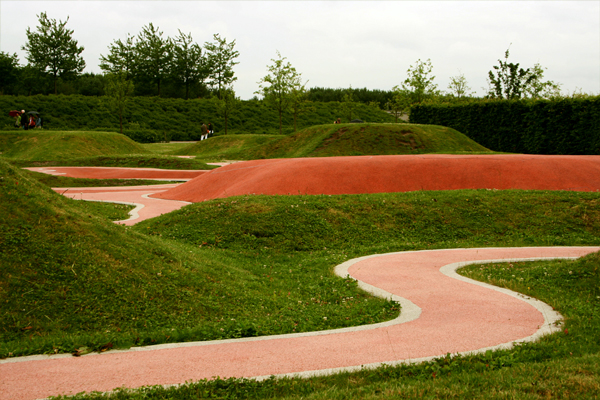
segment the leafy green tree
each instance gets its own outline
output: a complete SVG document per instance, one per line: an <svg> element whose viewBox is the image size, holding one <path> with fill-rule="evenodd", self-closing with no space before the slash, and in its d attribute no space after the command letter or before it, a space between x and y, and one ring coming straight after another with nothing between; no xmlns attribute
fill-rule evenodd
<svg viewBox="0 0 600 400"><path fill-rule="evenodd" d="M128 78L132 78L131 77L135 68L136 50L134 39L132 36L128 35L127 39L124 42L119 39L114 41L109 47L109 53L107 56L101 55L100 67L103 71L113 73L125 72Z"/></svg>
<svg viewBox="0 0 600 400"><path fill-rule="evenodd" d="M171 39L162 37L163 33L154 27L150 22L148 26L144 26L141 33L138 36L135 48L135 73L137 77L148 80L157 85L157 95L161 96L161 83L169 76L171 64L173 57L173 44Z"/></svg>
<svg viewBox="0 0 600 400"><path fill-rule="evenodd" d="M520 64L508 63L509 49L505 50L505 61L499 60L499 66L493 66L494 71L490 70L488 73L488 81L489 88L488 93L488 97L502 99L520 99L523 95L525 89L536 77L530 69L519 68Z"/></svg>
<svg viewBox="0 0 600 400"><path fill-rule="evenodd" d="M109 73L105 75L107 83L105 89L106 97L109 108L118 112L120 125L120 133L123 134L123 112L126 104L129 98L133 93L134 89L134 85L132 81L127 78L127 74L124 70L116 73Z"/></svg>
<svg viewBox="0 0 600 400"><path fill-rule="evenodd" d="M4 95L6 91L11 89L17 84L18 80L18 66L19 62L17 54L15 52L13 55L0 51L0 95Z"/></svg>
<svg viewBox="0 0 600 400"><path fill-rule="evenodd" d="M340 105L340 111L347 119L349 123L352 119L353 114L357 107L358 103L354 99L353 90L351 87L345 91Z"/></svg>
<svg viewBox="0 0 600 400"><path fill-rule="evenodd" d="M185 99L189 99L189 89L191 85L203 82L206 77L206 63L202 55L202 51L199 45L192 42L192 38L191 33L186 35L179 30L179 36L174 39L174 53L172 73L176 80L185 86Z"/></svg>
<svg viewBox="0 0 600 400"><path fill-rule="evenodd" d="M269 73L258 82L260 88L255 93L263 96L266 103L273 107L278 111L279 121L279 133L282 134L282 116L291 106L296 99L299 94L303 87L301 83L301 74L288 62L283 62L287 59L277 51L278 59L272 59L274 64L267 66Z"/></svg>
<svg viewBox="0 0 600 400"><path fill-rule="evenodd" d="M460 74L460 75L450 78L450 83L447 87L452 95L458 98L463 98L473 93L473 92L469 93L471 90L463 73Z"/></svg>
<svg viewBox="0 0 600 400"><path fill-rule="evenodd" d="M235 40L227 44L226 38L221 38L219 34L213 34L214 42L205 42L204 46L206 53L209 83L213 88L217 86L218 94L218 98L222 99L222 88L231 84L238 79L234 75L233 67L240 63L233 60L239 56L239 51L234 50L235 44Z"/></svg>
<svg viewBox="0 0 600 400"><path fill-rule="evenodd" d="M429 58L425 63L419 59L413 68L412 64L407 71L408 78L403 82L402 87L406 92L410 94L411 104L417 104L429 99L432 99L439 95L439 91L437 90L437 86L434 82L435 76L431 75L433 67Z"/></svg>
<svg viewBox="0 0 600 400"><path fill-rule="evenodd" d="M216 109L218 114L224 118L224 126L225 134L227 134L228 126L228 119L232 112L239 107L240 103L240 99L236 97L235 92L232 87L223 87L221 91L221 98L215 97L214 100L216 103Z"/></svg>
<svg viewBox="0 0 600 400"><path fill-rule="evenodd" d="M68 18L63 22L48 18L44 11L38 16L39 24L35 33L28 27L26 31L28 42L21 48L27 52L26 58L30 63L41 71L49 73L52 76L54 84L54 93L57 94L57 81L58 77L67 77L71 75L76 75L82 72L85 67L85 62L81 55L85 47L77 47L77 41L72 38L73 30L69 30L65 28Z"/></svg>
<svg viewBox="0 0 600 400"><path fill-rule="evenodd" d="M392 91L393 93L392 100L388 104L394 114L395 118L395 122L398 123L398 118L402 113L407 111L410 107L411 103L411 92L398 86L395 86Z"/></svg>
<svg viewBox="0 0 600 400"><path fill-rule="evenodd" d="M46 93L46 89L48 81L47 76L37 68L29 64L19 69L19 92L23 91L29 96L35 93Z"/></svg>
<svg viewBox="0 0 600 400"><path fill-rule="evenodd" d="M528 82L524 89L524 96L530 98L536 99L543 98L551 98L560 96L560 85L552 81L548 81L544 82L542 81L545 69L537 62L529 72Z"/></svg>
<svg viewBox="0 0 600 400"><path fill-rule="evenodd" d="M308 99L308 94L305 87L307 82L303 84L298 79L298 84L293 86L290 94L291 96L291 103L290 107L293 115L294 125L294 132L298 131L297 130L297 119L299 115L306 112L315 111L315 107L310 104L312 104Z"/></svg>

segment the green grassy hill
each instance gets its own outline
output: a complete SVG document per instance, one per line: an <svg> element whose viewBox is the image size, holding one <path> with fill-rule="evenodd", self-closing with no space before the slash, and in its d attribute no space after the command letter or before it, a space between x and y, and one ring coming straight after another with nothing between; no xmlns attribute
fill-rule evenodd
<svg viewBox="0 0 600 400"><path fill-rule="evenodd" d="M58 132L39 130L31 131L18 131L18 133L8 133L4 132L0 134L0 151L4 157L15 159L32 161L61 160L85 157L133 154L151 154L144 147L123 135L111 132L78 132L62 131Z"/></svg>
<svg viewBox="0 0 600 400"><path fill-rule="evenodd" d="M310 271L297 270L294 275L281 273L289 269L284 257L252 251L232 252L206 247L191 246L134 231L93 213L80 202L63 197L37 182L34 178L0 159L0 357L57 352L78 352L153 343L216 339L334 328L390 319L399 313L393 302L367 296L353 283L333 276L330 263L325 256L308 262ZM326 303L315 303L303 310L291 311L293 306L312 297ZM338 307L346 297L357 298L350 308ZM316 282L303 290L296 290L300 279ZM268 265L274 279L264 279L263 265ZM301 327L293 322L301 317L298 313L303 313ZM330 317L326 322L322 319L325 311Z"/></svg>
<svg viewBox="0 0 600 400"><path fill-rule="evenodd" d="M245 160L267 158L317 157L365 155L419 154L428 153L470 153L490 152L486 148L478 144L459 132L450 128L432 125L398 124L328 124L310 127L291 135L283 137L279 136L250 135L220 136L196 143L176 151L172 154L185 155L193 155L205 159L236 159Z"/></svg>

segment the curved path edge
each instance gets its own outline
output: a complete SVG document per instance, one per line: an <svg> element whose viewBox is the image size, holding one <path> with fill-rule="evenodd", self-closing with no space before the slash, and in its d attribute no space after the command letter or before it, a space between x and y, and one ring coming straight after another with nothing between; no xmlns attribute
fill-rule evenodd
<svg viewBox="0 0 600 400"><path fill-rule="evenodd" d="M0 361L0 373L4 378L0 384L0 399L31 400L58 394L72 394L84 391L110 391L120 387L136 387L153 385L176 386L186 382L218 376L262 379L273 376L308 377L389 365L423 362L449 354L470 354L511 347L516 343L535 340L558 329L561 316L546 304L515 292L466 278L457 274L456 270L468 264L563 259L574 259L600 250L597 246L576 247L536 247L427 250L379 254L350 260L336 267L335 273L343 277L350 276L359 281L360 287L375 295L399 301L402 306L401 317L384 323L325 331L216 341L169 344L118 350L74 358L69 355L20 357ZM462 323L462 316L478 321L489 317L492 321L483 331L469 330L469 335L451 325ZM505 316L489 316L480 300L499 297L499 306L508 317L508 328L504 330ZM397 281L409 287L422 285L421 292L409 293L410 300L392 293L384 286L397 285ZM443 292L443 303L448 309L434 309L436 299L423 303L423 299L434 296ZM460 298L450 319L440 321L452 308L453 297ZM394 275L412 269L411 279L399 279ZM468 315L469 301L479 314ZM481 288L467 293L462 285ZM424 341L426 349L419 348L419 340ZM442 342L452 333L451 342ZM490 289L502 295L490 295ZM435 325L428 325L428 320L434 319ZM523 324L518 317L527 317ZM383 284L374 285L378 278ZM500 340L508 334L510 339ZM506 296L517 299L511 302ZM525 330L534 332L524 335ZM469 336L476 338L471 343ZM506 331L499 334L496 329Z"/></svg>

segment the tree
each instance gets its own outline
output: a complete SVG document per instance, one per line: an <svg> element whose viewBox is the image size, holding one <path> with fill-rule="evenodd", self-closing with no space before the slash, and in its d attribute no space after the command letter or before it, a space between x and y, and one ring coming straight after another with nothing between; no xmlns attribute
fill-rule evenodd
<svg viewBox="0 0 600 400"><path fill-rule="evenodd" d="M340 107L340 112L347 118L349 123L352 119L352 116L354 111L357 107L358 102L354 101L352 86L345 91L343 95L342 100Z"/></svg>
<svg viewBox="0 0 600 400"><path fill-rule="evenodd" d="M109 47L109 53L107 56L101 55L101 60L100 67L103 71L113 73L125 72L128 79L131 77L135 68L136 53L136 49L134 41L134 38L129 35L124 43L119 39L114 41Z"/></svg>
<svg viewBox="0 0 600 400"><path fill-rule="evenodd" d="M412 64L407 71L408 76L402 85L403 89L409 93L411 98L411 104L421 103L427 99L431 99L438 95L437 85L433 83L435 76L430 75L433 69L430 58L426 62L422 62L419 58L413 68Z"/></svg>
<svg viewBox="0 0 600 400"><path fill-rule="evenodd" d="M450 78L450 83L447 88L451 91L451 94L458 98L462 98L469 95L468 92L472 89L468 85L465 75L461 73L460 75Z"/></svg>
<svg viewBox="0 0 600 400"><path fill-rule="evenodd" d="M309 104L311 103L308 99L308 95L305 87L308 82L301 84L300 79L299 79L296 85L293 86L290 96L291 96L291 110L293 115L294 125L294 132L298 131L297 130L297 117L302 113L310 111L314 111L314 107Z"/></svg>
<svg viewBox="0 0 600 400"><path fill-rule="evenodd" d="M290 108L295 97L294 93L298 93L303 85L301 83L301 76L289 62L283 62L287 59L280 54L277 50L278 59L272 59L273 65L267 66L269 73L258 82L260 88L255 93L263 96L266 102L278 111L279 119L279 133L282 134L282 114Z"/></svg>
<svg viewBox="0 0 600 400"><path fill-rule="evenodd" d="M528 69L519 68L519 63L508 63L509 49L505 50L505 61L499 60L499 66L493 66L494 71L490 70L488 73L488 82L489 88L488 93L488 97L502 99L521 99L524 89L537 77Z"/></svg>
<svg viewBox="0 0 600 400"><path fill-rule="evenodd" d="M164 34L154 27L150 22L148 26L144 26L142 32L138 35L138 39L135 46L135 72L138 77L149 80L157 85L157 95L161 96L161 84L166 77L169 76L171 63L173 56L173 44L170 38L163 39L162 35Z"/></svg>
<svg viewBox="0 0 600 400"><path fill-rule="evenodd" d="M11 55L0 50L0 95L5 94L5 91L9 90L15 86L18 80L18 66L19 62L17 54L15 53Z"/></svg>
<svg viewBox="0 0 600 400"><path fill-rule="evenodd" d="M205 46L208 72L209 83L213 88L216 86L218 90L218 98L222 99L222 88L231 84L238 79L234 76L233 67L240 63L233 60L239 56L239 52L234 50L235 44L235 40L227 44L226 38L221 38L219 34L213 34L214 42L205 42Z"/></svg>
<svg viewBox="0 0 600 400"><path fill-rule="evenodd" d="M545 68L544 68L538 63L536 63L529 73L527 81L529 82L524 89L524 96L530 98L536 99L541 98L551 98L560 96L560 84L555 83L552 81L542 82ZM532 79L529 79L530 75Z"/></svg>
<svg viewBox="0 0 600 400"><path fill-rule="evenodd" d="M240 102L239 98L235 96L235 93L232 87L223 87L221 93L222 94L221 98L214 98L216 105L217 113L224 118L225 126L225 134L227 134L228 124L228 119L232 112L238 107Z"/></svg>
<svg viewBox="0 0 600 400"><path fill-rule="evenodd" d="M81 56L84 47L77 47L77 41L72 38L73 31L65 28L68 18L63 22L48 18L44 11L38 17L40 25L37 28L37 32L32 32L28 26L26 34L29 41L21 48L27 52L27 60L34 66L43 72L47 72L52 76L54 84L54 93L57 93L57 78L80 74L85 69L85 62Z"/></svg>
<svg viewBox="0 0 600 400"><path fill-rule="evenodd" d="M121 71L116 73L109 73L105 75L107 83L105 89L106 96L109 108L117 111L119 115L120 129L120 133L123 134L123 112L129 97L134 92L134 86L132 81L128 79L125 71Z"/></svg>
<svg viewBox="0 0 600 400"><path fill-rule="evenodd" d="M172 73L176 80L185 85L185 99L188 99L190 85L203 82L206 76L205 61L202 56L202 52L200 47L197 43L192 43L192 38L191 33L186 35L179 31L179 36L174 41L174 53Z"/></svg>
<svg viewBox="0 0 600 400"><path fill-rule="evenodd" d="M392 100L388 104L394 114L395 118L395 122L398 123L398 119L399 115L406 111L410 108L411 102L411 91L395 86L392 91L393 95Z"/></svg>

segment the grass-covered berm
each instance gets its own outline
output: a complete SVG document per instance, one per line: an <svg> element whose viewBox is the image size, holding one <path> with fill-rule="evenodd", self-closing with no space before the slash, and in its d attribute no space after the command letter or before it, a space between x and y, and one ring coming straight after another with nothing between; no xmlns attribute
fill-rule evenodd
<svg viewBox="0 0 600 400"><path fill-rule="evenodd" d="M124 135L112 132L54 131L33 130L31 131L0 134L0 154L13 164L21 167L34 166L89 166L176 169L211 169L217 167L207 165L199 160L168 156L151 150L148 146L136 142Z"/></svg>
<svg viewBox="0 0 600 400"><path fill-rule="evenodd" d="M72 352L80 354L88 351L145 344L192 340L205 340L325 329L376 322L395 317L399 313L395 303L371 297L358 289L354 281L334 277L331 266L344 259L343 255L324 252L302 258L302 266L278 252L249 248L242 252L227 251L219 248L193 246L148 235L114 224L104 217L94 213L82 203L60 196L0 158L0 357L45 353Z"/></svg>
<svg viewBox="0 0 600 400"><path fill-rule="evenodd" d="M466 154L473 153L492 153L488 150L454 129L433 125L397 124L328 124L309 127L289 136L273 135L233 135L219 136L184 147L172 153L179 155L193 155L206 160L222 159L243 160L270 158L320 157L343 156L442 153Z"/></svg>

